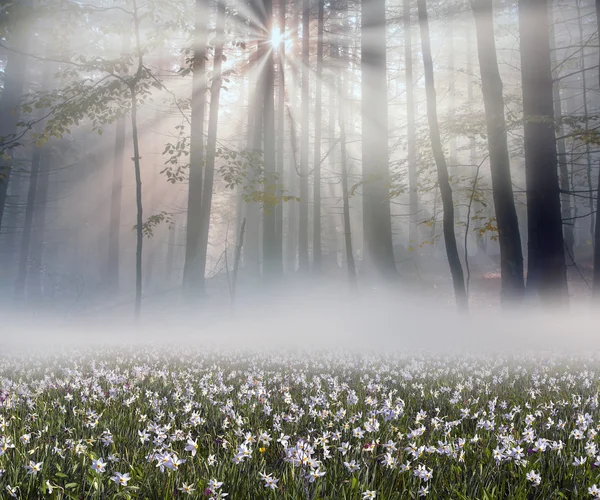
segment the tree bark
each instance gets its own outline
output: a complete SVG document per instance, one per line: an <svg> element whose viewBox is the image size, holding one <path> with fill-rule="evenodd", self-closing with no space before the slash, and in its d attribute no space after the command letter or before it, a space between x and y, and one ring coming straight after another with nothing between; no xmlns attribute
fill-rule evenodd
<svg viewBox="0 0 600 500"><path fill-rule="evenodd" d="M363 265L375 269L382 278L391 279L397 276L392 243L391 218L389 197L388 118L386 61L386 39L385 0L364 0L362 4L361 23L361 68L362 78L361 82L362 92L361 108L362 116L362 166L364 257Z"/></svg>
<svg viewBox="0 0 600 500"><path fill-rule="evenodd" d="M521 301L524 295L523 259L520 234L512 184L504 108L503 85L499 72L495 45L492 0L471 0L475 21L482 88L486 118L486 122L493 195L498 231L498 239L500 247L501 287L501 296L503 304L512 303Z"/></svg>
<svg viewBox="0 0 600 500"><path fill-rule="evenodd" d="M594 239L594 260L593 283L593 295L596 300L600 299L600 211L600 176L599 174L596 195L596 213ZM597 28L600 30L600 0L596 0L595 3ZM600 51L599 53L599 68L600 66ZM600 84L600 70L599 72L599 86Z"/></svg>
<svg viewBox="0 0 600 500"><path fill-rule="evenodd" d="M276 236L276 254L278 259L281 263L281 268L280 272L283 272L283 203L281 199L284 172L285 130L285 30L286 0L280 0L279 9L279 19L280 41L278 49L278 93L277 116L277 145L276 149L277 155L276 160L278 185L277 192L278 202L275 208L276 214L276 226L275 230Z"/></svg>
<svg viewBox="0 0 600 500"><path fill-rule="evenodd" d="M321 214L321 134L322 126L321 122L322 118L322 89L323 67L323 55L324 13L324 6L325 0L318 0L318 6L317 29L318 33L317 46L317 62L315 79L316 79L315 122L314 170L314 185L313 194L314 198L313 243L313 272L317 273L321 273L322 241Z"/></svg>
<svg viewBox="0 0 600 500"><path fill-rule="evenodd" d="M275 124L274 93L274 49L263 42L261 46L261 59L266 59L264 70L264 91L262 95L264 103L263 110L264 114L263 123L264 129L263 140L265 187L272 191L273 195L277 196L277 170L275 154ZM277 221L276 210L280 201L276 199L271 203L265 203L263 213L263 275L268 280L282 274L282 257L279 251L278 239L281 240L281 235L277 233ZM264 14L263 23L267 31L266 36L270 35L273 23L273 9L272 0L263 0Z"/></svg>
<svg viewBox="0 0 600 500"><path fill-rule="evenodd" d="M204 278L206 267L208 248L214 179L214 175L217 147L217 135L220 95L222 84L222 66L224 42L225 6L224 1L220 0L217 5L217 13L215 31L215 41L213 67L210 95L210 105L206 155L206 164L203 183L202 206L200 217L200 224L199 257L198 261L202 272L202 288L204 288Z"/></svg>
<svg viewBox="0 0 600 500"><path fill-rule="evenodd" d="M8 49L6 66L4 70L3 88L0 98L0 229L1 227L5 208L12 165L12 154L19 116L19 107L24 90L27 65L27 57ZM12 7L15 11L15 22L13 26L13 41L8 41L9 46L21 52L27 52L30 40L30 32L28 27L15 23L25 24L32 4L31 0L25 0L19 5Z"/></svg>
<svg viewBox="0 0 600 500"><path fill-rule="evenodd" d="M302 6L303 10L302 15L302 58L301 81L301 148L300 171L300 196L299 219L299 237L298 241L299 261L299 271L305 273L309 272L308 233L308 199L309 167L309 73L310 69L309 64L309 45L310 13L309 0L302 0Z"/></svg>
<svg viewBox="0 0 600 500"><path fill-rule="evenodd" d="M524 124L524 136L528 229L528 264L527 287L531 292L537 293L544 302L549 303L568 299L567 289L564 244L562 230L556 140L554 129L554 115L553 88L546 0L519 0L519 18Z"/></svg>
<svg viewBox="0 0 600 500"><path fill-rule="evenodd" d="M28 270L31 266L30 245L31 247L31 235L34 230L33 223L34 215L39 196L38 187L40 168L45 168L42 164L46 162L49 151L49 145L45 144L38 146L34 144L32 157L29 183L21 243L21 247L19 255L19 265L15 289L15 296L18 298L23 298L25 294L25 288ZM51 63L45 62L42 80L42 88L44 92L48 91L51 86ZM36 133L41 135L45 126L45 121L40 121L37 125ZM41 110L38 117L41 120L45 112Z"/></svg>
<svg viewBox="0 0 600 500"><path fill-rule="evenodd" d="M205 110L205 97L207 84L206 75L207 25L207 10L205 6L205 0L196 0L196 20L194 36L194 48L191 117L189 178L186 237L185 257L183 277L183 286L187 292L203 290L204 274L204 269L201 265L199 257L200 235L200 216L202 208L203 177L204 165L204 132Z"/></svg>
<svg viewBox="0 0 600 500"><path fill-rule="evenodd" d="M403 0L403 18L405 49L405 71L406 93L407 135L407 162L409 185L409 247L418 248L419 242L418 227L417 223L418 219L418 180L416 154L416 139L413 70L412 40L411 25L411 15L410 0Z"/></svg>
<svg viewBox="0 0 600 500"><path fill-rule="evenodd" d="M441 141L437 111L436 95L430 42L426 0L417 0L424 68L427 102L427 114L433 153L437 168L438 181L443 207L443 230L447 256L452 277L453 285L457 307L459 311L466 312L468 304L463 272L457 247L454 225L454 206L451 187L449 181L447 166Z"/></svg>
<svg viewBox="0 0 600 500"><path fill-rule="evenodd" d="M565 141L562 137L564 136L564 128L562 125L562 101L560 93L560 83L555 81L553 88L554 111L556 120L559 124L558 129L558 134L561 138L557 140L558 157L560 186L561 190L561 212L563 227L563 235L565 246L567 266L574 264L574 219L571 219L572 215L571 204L569 173ZM552 22L549 27L550 43L552 59L551 62L553 67L556 67L556 51L554 23ZM558 75L558 71L553 71L553 80L557 79Z"/></svg>

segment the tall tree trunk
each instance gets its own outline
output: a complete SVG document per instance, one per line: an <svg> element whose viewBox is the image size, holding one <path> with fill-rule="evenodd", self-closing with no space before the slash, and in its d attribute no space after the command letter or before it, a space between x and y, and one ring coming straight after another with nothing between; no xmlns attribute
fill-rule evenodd
<svg viewBox="0 0 600 500"><path fill-rule="evenodd" d="M590 217L590 224L589 228L591 239L594 240L595 217L594 210L591 167L592 169L592 161L591 150L589 140L585 142L586 159L586 174L587 188L589 193L588 202ZM582 93L581 95L585 120L584 123L584 130L587 137L589 130L589 119L588 94L586 76L586 48L583 44L580 51L580 59ZM575 0L576 11L578 24L580 43L584 44L583 24L580 4L580 0Z"/></svg>
<svg viewBox="0 0 600 500"><path fill-rule="evenodd" d="M27 294L28 300L40 298L42 291L42 269L44 257L46 217L46 212L51 170L54 163L52 157L52 150L58 147L54 141L52 148L49 143L40 147L40 160L38 173L37 175L38 179L36 189L35 203L33 209L31 238L29 248L28 260L30 268L25 277L25 287Z"/></svg>
<svg viewBox="0 0 600 500"><path fill-rule="evenodd" d="M266 59L264 70L264 84L262 97L264 102L263 110L264 114L263 123L264 129L263 140L264 173L267 187L273 189L273 194L277 196L277 168L275 154L275 130L274 89L274 50L266 43L261 43L261 59ZM271 204L265 202L263 218L263 274L268 279L282 274L282 257L279 251L278 239L282 238L277 233L277 222L276 211L279 200L275 199ZM267 30L266 35L268 41L272 29L273 21L273 9L272 0L263 0L264 14L263 23Z"/></svg>
<svg viewBox="0 0 600 500"><path fill-rule="evenodd" d="M418 180L416 154L415 106L414 99L413 65L410 0L403 0L403 17L405 52L405 71L406 93L407 135L407 163L409 183L409 247L418 248L419 242L418 227L417 223L418 219Z"/></svg>
<svg viewBox="0 0 600 500"><path fill-rule="evenodd" d="M207 259L212 201L217 144L217 134L219 110L220 93L222 85L222 70L223 50L225 38L224 32L225 16L226 10L224 0L218 0L215 32L215 42L212 77L210 93L210 105L206 155L206 166L204 176L202 199L202 208L200 216L199 264L202 270L202 289L204 286L204 277Z"/></svg>
<svg viewBox="0 0 600 500"><path fill-rule="evenodd" d="M124 153L126 134L126 125L125 116L117 118L116 127L116 131L113 161L112 184L108 244L107 280L110 289L114 292L118 291L119 287L120 247L121 206L122 198L122 184Z"/></svg>
<svg viewBox="0 0 600 500"><path fill-rule="evenodd" d="M278 93L277 116L277 158L276 158L278 185L277 192L278 202L275 208L276 214L276 253L281 264L281 271L283 271L283 202L281 201L284 172L285 128L285 30L286 0L280 0L279 9L279 19L280 41L278 49Z"/></svg>
<svg viewBox="0 0 600 500"><path fill-rule="evenodd" d="M19 258L19 265L15 289L15 294L17 298L23 298L25 292L25 288L28 270L31 265L30 249L34 214L39 195L38 188L40 165L44 163L49 152L49 144L44 144L40 146L34 144L32 158L28 191ZM52 68L50 63L45 62L42 79L42 90L45 92L49 90L51 86L51 78ZM41 134L45 126L45 121L42 120L43 116L47 110L41 110L37 119L41 120L37 125L36 133Z"/></svg>
<svg viewBox="0 0 600 500"><path fill-rule="evenodd" d="M600 299L600 174L598 177L598 182L596 194L596 219L595 221L596 225L594 235L594 260L593 283L593 294L595 299ZM595 0L597 28L600 30L600 0ZM600 51L599 53L599 68L600 66ZM600 69L599 71L599 86L600 84Z"/></svg>
<svg viewBox="0 0 600 500"><path fill-rule="evenodd" d="M571 200L568 164L567 160L565 140L562 138L564 135L564 128L562 124L562 101L560 93L560 85L557 80L553 86L553 96L555 117L558 124L558 134L561 138L557 140L560 188L561 188L561 214L563 226L563 236L565 244L566 256L566 261L569 266L574 263L574 225L575 219L572 219ZM552 57L551 63L553 67L556 67L556 49L554 24L552 21L549 27L551 53ZM558 70L553 71L553 79L556 80L558 76Z"/></svg>
<svg viewBox="0 0 600 500"><path fill-rule="evenodd" d="M204 165L204 132L205 110L205 97L207 84L206 73L207 31L207 9L205 5L205 0L196 0L196 20L194 36L193 83L191 110L190 153L189 181L185 257L183 279L184 289L189 292L203 290L204 269L201 265L199 256L200 236L200 216L202 208L203 177Z"/></svg>
<svg viewBox="0 0 600 500"><path fill-rule="evenodd" d="M308 237L308 203L309 163L309 74L310 70L309 63L309 45L310 11L309 0L302 0L302 6L303 10L302 15L302 58L301 81L301 146L300 175L300 196L299 219L299 271L306 273L309 271Z"/></svg>
<svg viewBox="0 0 600 500"><path fill-rule="evenodd" d="M321 215L321 145L322 93L323 59L324 7L325 0L318 0L318 12L317 25L318 29L316 78L315 126L314 167L314 187L313 191L314 199L313 244L313 271L318 274L321 270L322 240Z"/></svg>
<svg viewBox="0 0 600 500"><path fill-rule="evenodd" d="M427 99L427 114L433 153L437 168L438 181L443 207L443 230L447 256L452 277L453 285L457 306L460 311L467 311L468 305L463 270L458 252L454 227L454 206L446 162L441 141L437 111L436 97L430 41L426 0L417 0L421 38Z"/></svg>
<svg viewBox="0 0 600 500"><path fill-rule="evenodd" d="M142 193L141 168L140 162L141 158L139 144L137 109L138 104L137 93L137 85L143 74L143 56L140 39L139 13L137 5L137 0L133 0L133 8L134 30L136 42L136 55L138 59L138 65L136 74L130 84L131 110L132 139L133 143L133 158L135 175L136 197L136 275L135 294L134 315L136 319L139 319L141 313L142 291L142 262L143 240L143 216Z"/></svg>
<svg viewBox="0 0 600 500"><path fill-rule="evenodd" d="M524 125L524 135L528 228L528 265L527 288L536 293L546 302L553 302L557 299L568 300L567 289L564 244L562 230L556 142L554 123L553 88L546 0L519 0L519 16Z"/></svg>
<svg viewBox="0 0 600 500"><path fill-rule="evenodd" d="M259 204L251 201L245 204L247 222L245 243L243 250L243 262L245 271L253 275L258 275L260 272L260 217ZM248 148L258 154L261 150L262 136L262 99L259 98L261 92L255 92L252 96L249 95L248 116L248 128L247 133ZM251 84L255 84L260 90L261 86L261 75L259 72L259 43L257 42L256 47L253 53L250 57L250 64L251 72L249 76L249 80ZM249 174L251 181L256 181L259 175L258 170L253 168ZM255 5L254 10L256 16L258 10Z"/></svg>
<svg viewBox="0 0 600 500"><path fill-rule="evenodd" d="M12 165L12 152L19 119L18 110L24 90L27 62L28 58L15 51L27 52L30 40L30 29L25 25L32 5L31 0L25 0L18 5L13 6L15 21L12 27L13 33L9 33L12 39L6 43L17 51L7 50L7 61L3 75L3 88L0 98L0 229L2 226L2 220L4 214Z"/></svg>
<svg viewBox="0 0 600 500"><path fill-rule="evenodd" d="M27 199L19 259L19 264L17 277L15 287L15 295L17 299L22 299L25 294L25 287L28 271L31 266L30 248L32 229L33 231L33 218L35 207L40 165L42 160L42 149L46 147L44 146L34 146L31 164L31 168Z"/></svg>
<svg viewBox="0 0 600 500"><path fill-rule="evenodd" d="M498 67L494 32L492 0L472 0L472 6L475 20L482 87L485 111L490 164L494 203L499 236L501 277L501 295L503 304L522 300L524 293L523 260L519 227L512 186L504 107L503 86Z"/></svg>
<svg viewBox="0 0 600 500"><path fill-rule="evenodd" d="M341 151L341 177L343 212L344 242L347 268L349 280L353 286L356 282L356 270L353 252L352 236L350 212L347 164L348 157L346 147L347 140L346 133L346 104L348 92L349 72L349 63L348 20L347 3L345 3L346 13L346 17L345 28L346 32L343 36L343 42L338 49L342 52L340 58L342 62L337 78L337 86L340 92L339 101L340 153Z"/></svg>
<svg viewBox="0 0 600 500"><path fill-rule="evenodd" d="M362 92L361 108L362 116L362 154L364 258L364 265L373 267L381 277L392 279L396 274L392 242L391 219L389 196L388 133L388 108L387 97L385 0L364 0L362 4L361 19L361 68L362 78L361 82Z"/></svg>

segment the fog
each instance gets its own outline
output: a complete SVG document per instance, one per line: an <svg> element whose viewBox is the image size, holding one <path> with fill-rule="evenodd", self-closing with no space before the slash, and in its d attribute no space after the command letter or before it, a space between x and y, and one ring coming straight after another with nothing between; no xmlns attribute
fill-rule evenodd
<svg viewBox="0 0 600 500"><path fill-rule="evenodd" d="M550 311L535 309L504 311L493 308L472 310L468 316L458 314L451 303L433 299L422 292L409 294L382 288L357 291L311 287L311 289L256 293L252 297L238 300L233 307L228 301L208 299L196 305L189 305L148 300L145 313L138 323L132 319L128 307L117 310L111 308L68 319L50 314L38 317L2 311L3 325L0 335L1 352L40 353L67 352L71 349L132 348L151 346L170 348L188 346L194 350L213 349L224 351L243 349L260 351L293 350L307 353L325 350L363 353L424 352L443 354L546 353L564 354L593 352L600 348L599 328L600 315L592 311L588 305L572 305L570 310Z"/></svg>

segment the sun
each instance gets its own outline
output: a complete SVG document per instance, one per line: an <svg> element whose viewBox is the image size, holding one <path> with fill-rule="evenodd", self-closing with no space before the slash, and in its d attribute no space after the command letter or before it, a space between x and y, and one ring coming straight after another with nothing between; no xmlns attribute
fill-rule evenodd
<svg viewBox="0 0 600 500"><path fill-rule="evenodd" d="M280 49L280 44L283 43L285 52L289 52L293 46L293 39L287 35L286 31L282 34L280 29L278 26L274 26L271 31L269 42L272 48L277 51Z"/></svg>
<svg viewBox="0 0 600 500"><path fill-rule="evenodd" d="M272 30L271 33L270 42L272 47L274 48L278 48L284 37L282 35L279 27L275 26Z"/></svg>

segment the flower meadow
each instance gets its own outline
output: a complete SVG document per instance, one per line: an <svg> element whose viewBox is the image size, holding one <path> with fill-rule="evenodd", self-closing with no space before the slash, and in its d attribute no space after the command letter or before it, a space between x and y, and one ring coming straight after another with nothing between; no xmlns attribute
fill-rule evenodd
<svg viewBox="0 0 600 500"><path fill-rule="evenodd" d="M225 351L147 347L136 349L80 351L44 356L0 354L0 498L101 499L368 499L534 499L573 498L600 499L600 469L598 393L600 377L600 356L447 356L422 354L376 354Z"/></svg>

